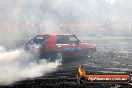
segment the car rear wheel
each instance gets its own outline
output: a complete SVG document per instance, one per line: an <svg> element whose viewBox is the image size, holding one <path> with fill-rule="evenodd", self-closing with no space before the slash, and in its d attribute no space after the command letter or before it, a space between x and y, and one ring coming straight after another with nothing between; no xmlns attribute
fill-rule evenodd
<svg viewBox="0 0 132 88"><path fill-rule="evenodd" d="M55 53L51 53L50 60L51 58L51 61L55 62L57 60L62 60L62 53L60 52L53 52Z"/></svg>

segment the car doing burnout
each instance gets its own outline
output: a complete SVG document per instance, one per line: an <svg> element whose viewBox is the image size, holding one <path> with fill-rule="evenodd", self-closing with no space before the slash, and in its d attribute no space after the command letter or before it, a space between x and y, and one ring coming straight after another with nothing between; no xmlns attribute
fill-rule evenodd
<svg viewBox="0 0 132 88"><path fill-rule="evenodd" d="M26 50L32 52L33 52L37 51L40 57L40 58L44 58L48 59L52 61L54 61L58 58L62 58L62 61L64 61L71 58L76 58L80 57L83 58L87 58L92 56L96 50L96 45L94 44L86 43L82 43L75 35L69 34L47 34L45 35L38 35L31 39L25 46Z"/></svg>

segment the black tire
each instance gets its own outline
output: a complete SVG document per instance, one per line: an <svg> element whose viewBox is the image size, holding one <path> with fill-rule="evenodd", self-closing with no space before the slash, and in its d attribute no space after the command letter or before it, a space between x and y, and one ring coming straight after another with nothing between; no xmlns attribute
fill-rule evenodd
<svg viewBox="0 0 132 88"><path fill-rule="evenodd" d="M41 60L42 59L45 59L49 61L54 62L57 60L62 60L62 53L60 52L54 52L50 53L44 53L40 55Z"/></svg>
<svg viewBox="0 0 132 88"><path fill-rule="evenodd" d="M55 53L51 53L51 61L55 62L57 60L62 60L62 53L60 52L53 52Z"/></svg>
<svg viewBox="0 0 132 88"><path fill-rule="evenodd" d="M89 59L93 58L94 53L95 53L94 49L88 49L86 52L84 57Z"/></svg>

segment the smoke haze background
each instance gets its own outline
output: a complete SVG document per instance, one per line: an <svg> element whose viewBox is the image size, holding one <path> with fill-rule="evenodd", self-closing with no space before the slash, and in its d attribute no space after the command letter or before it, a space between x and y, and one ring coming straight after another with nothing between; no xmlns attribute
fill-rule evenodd
<svg viewBox="0 0 132 88"><path fill-rule="evenodd" d="M39 1L33 0L1 0L0 3L0 30L1 30L0 34L1 40L11 40L20 39L29 38L37 34L54 33L62 33L61 29L58 26L59 23L66 23L70 24L74 23L81 24L81 23L94 24L93 26L97 24L107 25L120 24L131 24L132 14L131 7L132 1L128 0L99 0L101 1L95 0L68 0L55 0L57 1L49 0L37 0ZM116 29L112 26L103 26L101 27L109 31Z"/></svg>
<svg viewBox="0 0 132 88"><path fill-rule="evenodd" d="M18 48L18 44L24 45L25 43L19 41L23 40L27 40L34 36L38 34L57 33L66 33L58 26L60 23L73 24L80 24L84 23L89 24L93 24L93 26L89 28L85 31L86 35L91 34L95 34L95 36L101 35L99 31L94 31L93 27L98 24L104 26L99 26L99 29L106 29L102 32L105 34L103 37L110 34L110 33L115 34L115 35L119 33L123 36L124 36L124 32L123 33L119 30L118 32L114 32L115 28L116 27L112 25L117 25L117 27L119 27L123 24L128 24L130 31L126 32L131 34L131 31L130 33L132 27L131 23L132 19L132 9L131 11L132 5L131 6L132 2L131 0L36 0L0 0L0 46L1 44L0 51L0 76L1 74L0 80L0 84L10 84L16 81L28 78L36 77L41 76L47 72L53 71L57 67L59 63L58 62L52 63L51 63L44 61L43 60L41 64L37 64L33 59L33 63L32 60L32 55L28 54L26 54L24 50ZM72 28L76 30L74 31L70 30L70 32L68 29L68 33L71 33L76 34L81 36L84 34L74 28ZM119 48L120 42L118 42L117 45ZM89 29L93 30L89 32L88 29ZM25 66L23 64L27 63ZM49 70L45 70L47 69L47 66ZM24 67L21 67L22 64ZM124 30L124 28L120 28L122 29ZM124 41L127 42L129 41Z"/></svg>

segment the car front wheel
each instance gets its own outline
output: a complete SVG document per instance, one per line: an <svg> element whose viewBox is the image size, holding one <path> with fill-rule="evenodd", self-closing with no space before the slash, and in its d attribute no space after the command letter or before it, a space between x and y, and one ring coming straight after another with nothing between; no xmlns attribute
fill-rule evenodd
<svg viewBox="0 0 132 88"><path fill-rule="evenodd" d="M93 58L93 54L95 53L94 49L89 49L86 51L85 58Z"/></svg>

